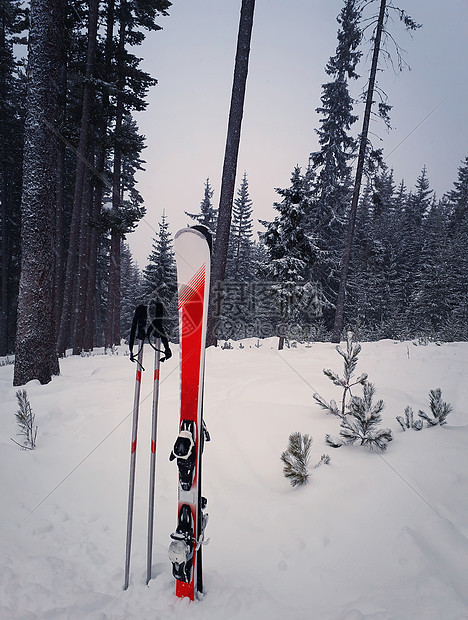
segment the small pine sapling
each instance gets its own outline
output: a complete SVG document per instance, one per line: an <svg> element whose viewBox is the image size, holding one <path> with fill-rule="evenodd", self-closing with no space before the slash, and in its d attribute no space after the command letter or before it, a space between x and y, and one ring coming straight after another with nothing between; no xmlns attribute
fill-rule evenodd
<svg viewBox="0 0 468 620"><path fill-rule="evenodd" d="M313 440L313 438L307 434L302 435L300 432L294 432L289 437L288 449L281 454L281 459L284 465L283 470L284 476L289 479L292 486L299 486L308 483L310 475L309 466L311 456L310 450ZM330 460L329 456L324 454L316 465L314 465L314 470L323 464L329 464Z"/></svg>
<svg viewBox="0 0 468 620"><path fill-rule="evenodd" d="M308 484L309 474L308 466L310 461L310 448L314 439L307 434L303 435L299 432L290 433L288 447L281 455L281 459L284 463L283 472L285 477L289 479L292 486Z"/></svg>
<svg viewBox="0 0 468 620"><path fill-rule="evenodd" d="M430 390L429 397L430 408L432 416L421 410L419 410L418 414L422 419L426 421L428 427L437 426L437 425L444 426L447 422L447 417L453 410L452 404L442 401L442 392L440 388L434 390Z"/></svg>
<svg viewBox="0 0 468 620"><path fill-rule="evenodd" d="M12 439L11 440L23 449L33 450L36 446L36 440L38 427L35 424L35 415L33 414L26 390L17 390L16 396L19 408L15 415L20 430L18 434L24 436L25 438L22 444Z"/></svg>
<svg viewBox="0 0 468 620"><path fill-rule="evenodd" d="M384 403L381 399L374 403L375 388L373 384L365 382L363 386L363 397L352 396L349 406L349 414L343 418L340 427L340 439L333 438L329 435L326 436L326 443L332 447L339 447L342 445L349 445L354 444L357 440L362 445L378 452L382 452L387 449L387 445L393 438L391 430L387 428L377 428L382 420L381 412L384 407Z"/></svg>
<svg viewBox="0 0 468 620"><path fill-rule="evenodd" d="M338 345L336 348L337 352L343 357L344 367L343 378L336 373L329 369L324 369L323 372L335 385L343 389L340 408L335 400L325 401L319 394L315 393L313 397L320 407L329 413L339 416L343 419L350 413L349 408L349 396L353 396L350 389L357 385L365 385L368 376L365 372L353 380L354 374L358 360L358 356L361 350L361 345L356 341L352 332L347 332L346 352Z"/></svg>
<svg viewBox="0 0 468 620"><path fill-rule="evenodd" d="M411 428L417 431L421 430L423 426L423 420L414 420L414 414L413 410L410 406L406 406L404 413L404 418L401 416L395 416L400 425L403 431Z"/></svg>

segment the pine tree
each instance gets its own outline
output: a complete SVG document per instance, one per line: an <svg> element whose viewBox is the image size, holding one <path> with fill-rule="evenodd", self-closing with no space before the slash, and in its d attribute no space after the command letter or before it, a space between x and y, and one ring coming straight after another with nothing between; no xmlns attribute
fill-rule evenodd
<svg viewBox="0 0 468 620"><path fill-rule="evenodd" d="M454 184L454 188L444 197L448 211L448 257L446 263L447 278L450 283L450 314L444 329L444 337L450 340L466 340L468 332L468 256L466 252L468 245L468 156L458 169L458 177Z"/></svg>
<svg viewBox="0 0 468 620"><path fill-rule="evenodd" d="M336 51L327 64L325 71L333 80L322 85L322 106L316 109L322 117L320 121L321 127L318 131L320 150L311 154L310 163L313 170L317 172L314 188L315 199L309 217L309 225L315 236L322 252L314 266L314 278L321 282L329 302L334 303L336 298L340 255L342 251L342 240L347 208L351 197L351 161L356 148L356 140L350 133L351 128L358 118L352 113L354 102L349 93L348 81L359 77L355 70L361 56L359 49L362 36L360 26L361 12L357 0L346 0L337 20L340 25Z"/></svg>
<svg viewBox="0 0 468 620"><path fill-rule="evenodd" d="M392 338L391 330L395 309L394 288L397 275L397 264L398 246L400 235L398 229L399 214L392 171L383 164L381 172L369 179L361 199L356 221L356 232L350 269L348 288L348 301L345 315L347 323L360 331L361 335L374 338Z"/></svg>
<svg viewBox="0 0 468 620"><path fill-rule="evenodd" d="M197 214L193 214L186 212L186 215L197 222L197 223L206 226L213 234L216 228L217 216L217 209L213 208L212 200L214 192L210 184L209 176L206 180L204 187L204 195L200 205L200 212Z"/></svg>
<svg viewBox="0 0 468 620"><path fill-rule="evenodd" d="M414 305L417 294L415 286L415 280L418 273L424 267L421 261L424 242L424 228L427 214L430 208L433 192L430 188L426 170L424 167L417 179L414 191L409 193L404 207L401 234L400 255L401 259L399 284L401 291L401 307L406 309L406 321L414 331L414 326L411 322L410 315Z"/></svg>
<svg viewBox="0 0 468 620"><path fill-rule="evenodd" d="M282 198L282 202L274 202L274 209L280 213L273 222L261 221L266 230L260 236L267 249L270 260L267 269L270 279L274 282L273 289L276 293L277 310L281 321L279 344L279 349L283 349L285 328L287 321L296 318L300 310L300 302L306 286L314 286L314 282L310 282L310 272L318 253L315 237L306 232L306 224L307 214L310 210L311 192L311 180L309 174L302 175L300 167L296 166L292 174L290 188L275 190ZM321 296L319 290L316 296Z"/></svg>
<svg viewBox="0 0 468 620"><path fill-rule="evenodd" d="M121 310L120 314L121 320L121 332L124 336L129 334L136 306L141 303L142 293L142 279L140 271L132 256L130 249L127 243L123 243L121 250Z"/></svg>
<svg viewBox="0 0 468 620"><path fill-rule="evenodd" d="M151 309L152 302L158 301L163 304L167 325L167 332L169 337L174 337L176 332L178 316L177 305L177 278L173 243L165 213L163 213L159 227L159 232L153 242L152 252L148 258L148 263L143 272L143 291L145 302Z"/></svg>
<svg viewBox="0 0 468 620"><path fill-rule="evenodd" d="M344 420L350 412L350 399L352 396L352 388L358 385L366 385L368 375L365 372L354 379L354 373L356 369L361 346L356 340L353 332L347 332L346 351L343 350L340 345L336 345L336 350L343 359L343 376L341 377L336 373L329 369L324 369L323 372L335 385L343 389L343 392L339 406L335 400L325 401L317 392L313 396L314 400L327 412L337 416Z"/></svg>
<svg viewBox="0 0 468 620"><path fill-rule="evenodd" d="M378 452L382 452L386 450L389 442L393 439L391 430L387 428L378 428L382 420L381 413L384 407L384 403L381 399L374 403L375 388L373 384L365 382L363 386L363 396L354 396L351 398L349 415L345 416L340 425L340 439L333 438L329 435L326 436L326 443L332 447L339 447L342 445L349 445L354 444L358 440L361 445Z"/></svg>
<svg viewBox="0 0 468 620"><path fill-rule="evenodd" d="M251 257L253 229L252 208L252 200L250 199L247 175L244 171L243 178L237 193L237 197L234 201L233 206L233 214L228 252L228 260L226 268L226 273L227 279L238 281L247 281L252 279L252 271L250 263Z"/></svg>
<svg viewBox="0 0 468 620"><path fill-rule="evenodd" d="M448 213L447 206L443 203L434 203L425 217L421 232L422 242L412 281L413 288L411 310L412 326L414 330L418 334L436 338L446 323L452 310L453 290L456 286L456 273L447 268L450 263L450 237Z"/></svg>
<svg viewBox="0 0 468 620"><path fill-rule="evenodd" d="M446 200L451 207L450 221L452 230L456 231L460 224L465 224L468 216L468 155L458 169L458 177L454 184L454 188L447 193L445 197Z"/></svg>

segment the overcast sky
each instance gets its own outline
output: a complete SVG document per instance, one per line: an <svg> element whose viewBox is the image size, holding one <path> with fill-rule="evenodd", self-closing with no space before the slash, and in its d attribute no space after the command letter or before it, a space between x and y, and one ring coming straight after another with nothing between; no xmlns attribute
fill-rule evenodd
<svg viewBox="0 0 468 620"><path fill-rule="evenodd" d="M139 188L145 201L148 214L128 240L140 267L145 266L163 209L166 213L172 234L190 222L183 211L197 212L203 196L204 182L208 176L214 190L213 204L218 205L241 0L174 0L169 16L159 20L164 30L150 35L136 53L144 58L143 68L160 82L150 91L147 111L137 114L137 121L148 142L143 155L147 171L139 175ZM247 172L255 219L272 220L275 214L272 205L277 198L274 187L287 187L294 165L306 166L310 152L318 149L316 132L320 118L315 110L320 105L321 85L328 80L323 68L336 47L337 16L343 4L342 0L257 0L256 5L237 179ZM394 171L396 183L403 179L410 189L425 164L431 184L439 197L452 187L461 161L468 155L467 85L468 0L394 0L424 27L411 37L396 20L389 28L406 52L405 58L412 69L396 74L390 67L379 75L379 85L386 91L391 105L392 130L388 133L382 123L375 122L371 127L373 144L383 148L387 163ZM356 84L363 89L371 58L365 56L360 67L361 80ZM354 125L359 132L361 119Z"/></svg>

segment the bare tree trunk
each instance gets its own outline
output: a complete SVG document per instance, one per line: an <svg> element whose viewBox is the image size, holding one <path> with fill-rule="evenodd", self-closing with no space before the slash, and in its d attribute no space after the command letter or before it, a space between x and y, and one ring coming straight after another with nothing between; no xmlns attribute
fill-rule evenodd
<svg viewBox="0 0 468 620"><path fill-rule="evenodd" d="M232 92L226 142L215 243L212 264L212 290L217 290L224 278L226 266L234 191L243 114L253 21L255 4L255 0L242 0L237 45ZM214 314L214 307L211 303L208 321L206 346L217 345L216 324L218 319Z"/></svg>
<svg viewBox="0 0 468 620"><path fill-rule="evenodd" d="M58 353L64 355L66 348L70 343L73 315L78 292L76 286L77 281L76 274L78 266L79 246L86 222L82 220L82 203L85 178L85 172L87 164L86 157L88 148L90 120L94 91L92 80L94 72L97 44L97 29L99 0L89 0L88 35L88 42L87 57L83 95L79 144L77 151L77 163L69 246L65 280L64 297L58 341Z"/></svg>
<svg viewBox="0 0 468 620"><path fill-rule="evenodd" d="M355 180L351 206L349 214L341 267L340 282L337 300L334 325L331 339L335 344L339 342L344 323L344 311L346 291L356 218L365 159L369 127L378 63L386 6L386 0L381 0L379 13L375 36L372 61L364 115L362 132L360 138L360 145Z"/></svg>
<svg viewBox="0 0 468 620"><path fill-rule="evenodd" d="M55 183L57 159L57 149L55 129L58 112L58 99L60 60L60 41L63 36L62 0L32 0L30 8L30 26L29 39L27 109L23 174L22 217L22 265L19 295L17 337L13 385L22 385L33 379L39 380L42 384L48 383L53 375L59 372L55 343L55 332L53 306L54 282L55 198Z"/></svg>

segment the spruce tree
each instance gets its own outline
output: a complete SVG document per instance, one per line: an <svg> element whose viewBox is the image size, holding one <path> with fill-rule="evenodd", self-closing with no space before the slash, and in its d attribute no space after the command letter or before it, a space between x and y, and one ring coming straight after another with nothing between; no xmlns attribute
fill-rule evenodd
<svg viewBox="0 0 468 620"><path fill-rule="evenodd" d="M468 246L468 156L458 170L458 177L454 184L454 188L445 195L444 202L447 206L448 214L448 258L446 264L447 278L450 282L450 314L444 329L444 337L450 340L465 340L468 336L468 258L466 250Z"/></svg>
<svg viewBox="0 0 468 620"><path fill-rule="evenodd" d="M447 205L435 202L430 209L425 218L422 228L422 242L418 259L414 273L412 286L411 323L415 333L436 339L449 318L452 307L454 289L456 289L457 272L451 271L449 267L450 261L450 235Z"/></svg>
<svg viewBox="0 0 468 620"><path fill-rule="evenodd" d="M348 81L359 77L355 70L361 56L359 49L362 36L360 25L361 13L357 0L346 0L337 20L340 25L338 32L338 43L335 54L328 61L325 71L333 80L322 85L321 106L316 110L322 117L320 121L321 127L317 131L319 138L320 150L311 154L310 165L317 174L314 186L315 198L309 216L309 227L315 236L322 251L314 266L314 278L321 282L329 302L334 303L336 299L340 256L342 251L343 232L347 209L351 194L351 165L357 143L350 131L357 118L353 113L353 100L349 93Z"/></svg>
<svg viewBox="0 0 468 620"><path fill-rule="evenodd" d="M178 316L177 305L177 278L172 236L169 231L169 226L165 213L163 213L159 227L159 234L154 238L152 251L148 259L148 263L143 272L143 293L145 302L151 309L152 303L158 301L163 304L167 325L167 332L169 337L174 337L177 325Z"/></svg>
<svg viewBox="0 0 468 620"><path fill-rule="evenodd" d="M216 228L217 216L217 209L213 207L212 200L214 192L212 188L208 177L206 180L204 187L204 195L200 205L200 211L196 214L186 212L186 215L199 224L206 226L213 234Z"/></svg>
<svg viewBox="0 0 468 620"><path fill-rule="evenodd" d="M468 215L468 155L458 169L458 177L454 184L453 189L446 193L445 199L451 208L450 220L451 228L455 231L460 224L465 223Z"/></svg>
<svg viewBox="0 0 468 620"><path fill-rule="evenodd" d="M370 178L361 198L356 221L356 243L354 244L349 276L348 299L345 316L347 322L355 329L361 329L361 335L373 338L392 337L389 332L392 321L391 316L395 310L394 299L394 285L397 274L396 256L398 251L397 242L400 236L396 233L399 216L392 170L383 165L381 172Z"/></svg>
<svg viewBox="0 0 468 620"><path fill-rule="evenodd" d="M272 282L272 288L276 299L272 300L276 307L280 322L279 349L283 348L285 331L287 322L298 317L306 285L316 288L317 296L322 297L315 283L310 281L310 272L318 253L315 237L306 231L307 214L310 210L311 192L311 178L309 174L302 175L300 167L296 166L292 174L290 187L283 189L276 188L276 192L282 197L281 202L275 202L273 206L279 214L273 222L261 221L266 230L260 236L267 249L269 257L269 263L267 267L267 273Z"/></svg>
<svg viewBox="0 0 468 620"><path fill-rule="evenodd" d="M406 321L414 331L415 326L412 322L411 311L414 307L416 295L415 281L418 273L424 267L421 262L424 242L424 228L427 214L430 208L433 192L430 188L426 170L424 167L416 182L415 190L408 194L404 208L401 235L400 253L401 259L400 285L401 291L401 307L405 309Z"/></svg>
<svg viewBox="0 0 468 620"><path fill-rule="evenodd" d="M140 271L131 253L130 248L127 243L123 243L121 250L121 310L120 314L121 320L121 332L124 337L129 335L136 306L141 303L142 293L142 279Z"/></svg>
<svg viewBox="0 0 468 620"><path fill-rule="evenodd" d="M253 229L252 208L252 200L250 199L247 175L244 171L243 179L237 192L237 197L234 201L233 206L231 229L228 252L228 260L226 270L227 279L238 281L248 281L252 279L251 257Z"/></svg>

